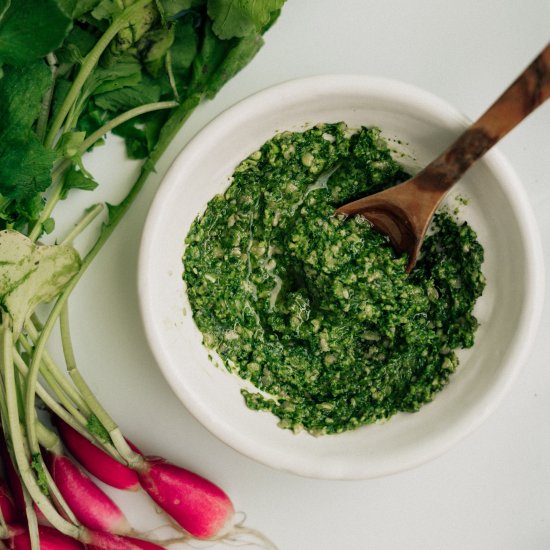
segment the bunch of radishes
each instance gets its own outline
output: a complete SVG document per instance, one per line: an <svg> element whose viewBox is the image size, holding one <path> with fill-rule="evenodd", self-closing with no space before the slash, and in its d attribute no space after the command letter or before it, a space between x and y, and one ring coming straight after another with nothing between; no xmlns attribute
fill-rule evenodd
<svg viewBox="0 0 550 550"><path fill-rule="evenodd" d="M54 422L58 431L50 431L51 448L44 450L47 466L46 475L50 475L59 491L59 502L53 503L60 517L45 514L34 504L33 511L37 518L40 547L44 549L73 550L84 547L109 550L160 549L163 541L152 542L133 529L122 511L82 468L109 486L128 491L144 490L162 510L172 518L174 528L181 530L176 540L222 538L244 529L234 523L235 511L232 503L226 493L211 482L200 476L157 457L146 457L130 444L134 457L131 467L117 461L65 422L57 418ZM0 511L2 517L0 531L5 546L15 549L31 549L27 511L30 502L4 441L2 458L6 480L0 479ZM258 533L249 530L262 540L267 547L271 544Z"/></svg>
<svg viewBox="0 0 550 550"><path fill-rule="evenodd" d="M285 0L261 0L235 3L215 0L40 0L0 1L0 83L0 354L0 440L4 449L2 461L5 483L0 484L0 548L67 549L83 547L110 549L160 548L161 542L153 542L131 527L119 508L80 467L107 484L126 490L143 489L171 518L178 540L230 538L244 529L233 521L235 509L224 492L203 478L158 458L148 458L130 444L79 373L69 331L68 299L77 284L140 193L158 162L201 101L214 98L223 85L253 59L263 42L262 35L274 23ZM119 204L92 204L83 212L78 205L74 222L67 234L55 226L55 207L74 192L93 191L99 184L84 166L85 154L113 130L124 138L130 157L144 159L138 175ZM55 327L60 326L64 365L58 366L46 349ZM89 227L92 231L91 246L74 247L75 239ZM90 225L103 212L103 223ZM49 234L50 245L39 242Z"/></svg>
<svg viewBox="0 0 550 550"><path fill-rule="evenodd" d="M118 489L135 490L142 488L171 519L171 524L179 530L177 540L229 538L244 531L255 534L266 546L273 546L261 534L244 528L234 521L234 507L226 494L214 484L195 474L161 459L145 456L124 437L119 427L96 398L78 370L69 329L67 298L78 280L80 261L76 251L68 244L40 245L16 231L0 230L0 262L6 276L0 279L0 295L2 299L0 334L0 405L2 461L9 485L2 485L0 501L0 538L9 548L69 548L85 546L105 550L160 549L160 541L152 542L133 529L118 506L87 475L78 463L99 480ZM46 343L58 320L68 379L46 350ZM48 299L51 294L58 295L43 324L37 317L35 310L38 304ZM76 229L81 230L95 213L92 209Z"/></svg>

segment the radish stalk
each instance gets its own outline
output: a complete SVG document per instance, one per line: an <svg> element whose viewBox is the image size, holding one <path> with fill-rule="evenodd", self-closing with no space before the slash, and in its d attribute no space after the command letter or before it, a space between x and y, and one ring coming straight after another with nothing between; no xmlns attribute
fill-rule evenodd
<svg viewBox="0 0 550 550"><path fill-rule="evenodd" d="M42 364L40 367L40 372L49 385L57 384L62 391L68 397L64 401L64 406L72 411L71 413L76 416L88 415L90 412L84 401L79 394L56 367L48 353L45 350L42 357ZM19 337L19 341L24 348L29 354L33 353L32 345L36 345L39 338L39 332L32 321L30 319L25 325L28 338Z"/></svg>
<svg viewBox="0 0 550 550"><path fill-rule="evenodd" d="M72 426L78 426L78 420L80 420L82 425L86 424L86 419L72 407L61 388L52 380L44 376L50 387L54 392L60 403L55 400L39 382L36 386L36 393L42 400L47 407L56 415ZM14 362L19 372L25 377L28 372L28 366L16 350L14 350Z"/></svg>
<svg viewBox="0 0 550 550"><path fill-rule="evenodd" d="M130 448L123 437L118 426L101 405L83 378L78 370L72 344L70 333L66 298L62 295L59 301L63 303L60 309L60 324L62 345L68 372L90 408L92 412L96 416L107 431L116 449L127 463L131 466L139 467L142 462L141 456Z"/></svg>
<svg viewBox="0 0 550 550"><path fill-rule="evenodd" d="M8 417L2 419L3 423L7 423L11 437L14 462L20 475L22 482L33 501L45 512L49 520L62 532L66 534L77 534L78 530L58 514L50 501L42 492L35 476L30 466L25 447L25 443L19 419L16 382L13 361L13 334L11 330L11 324L10 317L4 316L2 325L3 333L3 369L7 412L2 412ZM30 538L33 549L39 546L36 516L31 510L32 506L26 506L26 512Z"/></svg>

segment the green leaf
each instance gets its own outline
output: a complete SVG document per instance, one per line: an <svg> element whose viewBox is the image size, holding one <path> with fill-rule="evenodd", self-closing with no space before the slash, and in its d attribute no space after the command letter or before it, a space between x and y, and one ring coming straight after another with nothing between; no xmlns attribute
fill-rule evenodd
<svg viewBox="0 0 550 550"><path fill-rule="evenodd" d="M263 45L263 38L259 35L253 35L240 40L235 47L230 50L208 83L206 95L211 100L223 86L244 67L249 63Z"/></svg>
<svg viewBox="0 0 550 550"><path fill-rule="evenodd" d="M47 149L41 144L36 135L30 132L25 139L11 139L0 146L0 193L4 196L19 201L27 200L33 195L45 191L51 183L51 169L56 157L55 152Z"/></svg>
<svg viewBox="0 0 550 550"><path fill-rule="evenodd" d="M144 159L149 153L147 142L144 130L131 123L134 121L127 121L131 124L125 124L121 125L114 130L113 133L124 139L128 158L133 159Z"/></svg>
<svg viewBox="0 0 550 550"><path fill-rule="evenodd" d="M99 107L108 111L116 111L128 110L138 106L159 101L160 95L160 87L145 80L138 85L131 87L127 87L94 96L95 104Z"/></svg>
<svg viewBox="0 0 550 550"><path fill-rule="evenodd" d="M164 14L166 18L172 18L183 12L185 12L193 7L197 3L192 0L161 0L160 4L161 4Z"/></svg>
<svg viewBox="0 0 550 550"><path fill-rule="evenodd" d="M175 34L174 41L170 49L172 68L176 75L189 69L197 53L198 45L198 37L191 20L178 20L175 26Z"/></svg>
<svg viewBox="0 0 550 550"><path fill-rule="evenodd" d="M2 217L4 223L0 225L0 229L4 229L8 227L19 230L24 230L26 226L34 226L34 224L38 218L43 208L44 202L42 195L34 195L28 199L18 202L12 201L4 211Z"/></svg>
<svg viewBox="0 0 550 550"><path fill-rule="evenodd" d="M75 249L67 245L37 245L24 235L16 231L6 230L0 232L0 266L2 267L0 275L0 303L2 307L11 317L15 334L19 333L25 321L39 304L49 302L58 295L73 276L78 272L81 263L80 258Z"/></svg>
<svg viewBox="0 0 550 550"><path fill-rule="evenodd" d="M0 20L0 64L5 63L21 66L33 60L44 56L59 47L72 26L72 20L60 6L57 0L17 0L12 2ZM5 9L5 3L0 9Z"/></svg>
<svg viewBox="0 0 550 550"><path fill-rule="evenodd" d="M123 138L125 142L128 157L132 159L143 159L152 151L157 142L160 131L168 116L168 111L162 110L145 114L120 125L113 130L113 134L117 135Z"/></svg>
<svg viewBox="0 0 550 550"><path fill-rule="evenodd" d="M75 26L67 36L61 48L55 51L58 62L58 77L67 75L75 63L81 64L86 56L96 43L98 39L97 34L93 32L93 29L87 28L85 29L79 26Z"/></svg>
<svg viewBox="0 0 550 550"><path fill-rule="evenodd" d="M86 135L89 135L105 124L110 118L108 112L95 106L93 102L89 102L84 112L80 117L78 123L78 129L86 132ZM103 144L105 142L102 140L95 141L93 148Z"/></svg>
<svg viewBox="0 0 550 550"><path fill-rule="evenodd" d="M70 189L77 189L89 191L93 191L99 184L88 174L82 170L77 170L73 165L68 171L64 180L63 186L61 194L61 199L65 199Z"/></svg>
<svg viewBox="0 0 550 550"><path fill-rule="evenodd" d="M90 95L96 93L102 93L118 89L125 86L136 84L141 81L141 65L135 57L129 54L124 54L119 58L115 64L106 68L97 68L90 76L83 87L83 94Z"/></svg>
<svg viewBox="0 0 550 550"><path fill-rule="evenodd" d="M47 234L51 234L55 228L55 221L53 218L49 217L44 221L42 225L43 231Z"/></svg>
<svg viewBox="0 0 550 550"><path fill-rule="evenodd" d="M175 32L174 24L167 28L159 29L146 33L140 41L140 45L145 42L147 45L147 50L143 59L144 64L150 74L155 77L159 75L164 66L166 54L174 42Z"/></svg>
<svg viewBox="0 0 550 550"><path fill-rule="evenodd" d="M123 11L124 5L120 2L116 0L101 0L92 11L91 13L94 18L98 20L107 19L113 19L117 15Z"/></svg>
<svg viewBox="0 0 550 550"><path fill-rule="evenodd" d="M52 83L52 76L46 65L40 61L36 61L29 64L24 68L6 67L4 76L0 81L0 119L2 123L0 127L0 137L3 141L9 135L25 136L40 113L42 98Z"/></svg>
<svg viewBox="0 0 550 550"><path fill-rule="evenodd" d="M128 86L132 86L140 83L142 79L141 66L136 57L128 53L124 53L118 58L118 62L107 68L98 68L92 73L83 86L80 99L80 104L83 111L79 117L78 128L87 132L95 130L105 123L108 117L104 109L99 109L100 112L93 113L96 104L92 101L87 101L92 95L99 94L93 97L101 97L105 94L122 89ZM54 110L58 108L58 98L54 104Z"/></svg>
<svg viewBox="0 0 550 550"><path fill-rule="evenodd" d="M33 131L32 127L40 111L42 98L51 84L52 78L49 69L40 61L29 63L25 68L7 67L4 76L0 81L0 140L0 195L18 201L27 201L35 194L44 191L51 183L50 171L55 159L55 153L42 145Z"/></svg>
<svg viewBox="0 0 550 550"><path fill-rule="evenodd" d="M73 19L77 19L86 13L93 10L101 0L58 0L61 7L65 12L68 15Z"/></svg>
<svg viewBox="0 0 550 550"><path fill-rule="evenodd" d="M269 24L272 16L272 12L278 11L284 4L284 0L208 0L208 15L213 21L213 29L217 36L223 39L228 39L234 37L243 37L250 34L261 33L265 26Z"/></svg>
<svg viewBox="0 0 550 550"><path fill-rule="evenodd" d="M145 5L133 14L128 26L119 32L110 47L111 54L116 58L117 55L128 50L140 40L160 19L160 16L155 1ZM116 0L102 0L95 10L93 10L92 15L96 20L103 21L112 21L116 16L120 14L129 3Z"/></svg>
<svg viewBox="0 0 550 550"><path fill-rule="evenodd" d="M94 90L94 94L100 94L120 89L122 88L134 86L140 83L142 79L142 77L139 66L137 71L124 76L113 77L112 79L106 80L101 84Z"/></svg>
<svg viewBox="0 0 550 550"><path fill-rule="evenodd" d="M202 43L200 50L195 57L192 64L193 70L193 75L190 87L194 90L204 90L207 86L207 84L223 61L228 51L233 46L233 41L229 41L221 40L212 30L211 24L209 22L204 25Z"/></svg>

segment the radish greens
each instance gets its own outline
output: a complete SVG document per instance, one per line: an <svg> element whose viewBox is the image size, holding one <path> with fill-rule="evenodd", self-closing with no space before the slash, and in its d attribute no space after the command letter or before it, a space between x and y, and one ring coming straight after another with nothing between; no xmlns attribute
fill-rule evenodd
<svg viewBox="0 0 550 550"><path fill-rule="evenodd" d="M188 520L186 510L165 509L179 523L180 537L216 538L232 517L233 507L226 494L209 482L165 461L151 461L129 444L114 421L93 394L78 369L70 335L68 299L73 289L134 201L170 143L201 101L214 98L223 85L251 61L263 44L263 34L275 21L285 0L41 0L0 0L0 311L1 315L0 404L5 470L16 467L10 479L12 495L20 495L16 522L0 507L0 538L13 545L21 536L34 550L57 536L60 546L74 547L63 536L99 548L154 548L154 543L114 533L104 533L74 514L69 503L75 499L57 486L48 464L55 455L55 463L65 465L63 439L55 426L66 426L93 446L96 458L99 453L136 474L122 476L137 480L162 507L164 490L174 498L194 484L192 497L180 495L183 502L204 500L204 518ZM93 192L101 183L86 169L83 160L89 150L101 145L110 131L124 140L128 157L142 160L140 171L126 196L117 204L93 204L75 212L73 229L64 235L55 227L55 207L76 192ZM66 375L48 353L47 342L56 326L60 327ZM72 242L84 231L97 231L89 248L77 251ZM174 482L164 489L155 476L169 470ZM90 224L102 211L107 213L98 231ZM215 518L208 519L209 508L217 510ZM40 242L49 233L50 246ZM242 526L233 526L233 532L243 533Z"/></svg>

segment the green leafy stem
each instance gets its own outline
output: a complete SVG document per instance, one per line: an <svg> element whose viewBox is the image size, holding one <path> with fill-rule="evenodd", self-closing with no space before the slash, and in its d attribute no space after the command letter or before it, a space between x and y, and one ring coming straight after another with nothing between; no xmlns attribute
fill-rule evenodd
<svg viewBox="0 0 550 550"><path fill-rule="evenodd" d="M71 108L76 101L85 82L97 64L101 56L112 40L122 29L128 25L132 17L146 5L151 3L152 0L137 0L137 2L127 8L116 18L86 57L83 62L81 68L72 85L61 107L54 118L52 122L44 143L48 147L53 146L56 137L62 126L65 119Z"/></svg>
<svg viewBox="0 0 550 550"><path fill-rule="evenodd" d="M39 419L37 398L52 412L119 461L139 469L144 459L129 447L118 425L97 399L79 371L71 339L68 301L71 293L130 208L173 139L203 99L214 97L221 87L253 58L263 43L261 35L273 24L284 1L204 0L194 2L198 10L174 10L181 3L158 0L136 0L125 2L67 2L47 1L39 11L40 17L55 17L62 36L78 40L78 31L65 11L70 7L88 22L97 20L92 26L94 43L89 48L46 33L34 49L32 42L15 54L1 35L18 38L20 16L31 2L24 0L10 11L10 4L0 12L0 114L6 122L0 133L5 144L0 144L0 216L5 230L0 231L0 260L4 269L0 281L1 336L0 387L0 415L5 440L22 481L32 550L40 548L34 503L58 531L82 541L83 529L64 501L43 462L41 449L60 449L58 435ZM141 135L150 137L138 177L120 204L107 204L107 214L94 241L81 258L71 244L104 210L103 204L92 205L58 245L36 244L41 235L52 229L52 212L71 186L67 182L70 175L79 174L83 188L93 189L80 157L112 130L137 131L135 121L149 126ZM60 327L65 370L69 380L45 348L56 325ZM118 88L133 90L134 96L146 88L143 104L115 104ZM39 304L53 302L43 324L35 313ZM28 237L11 227L21 221L27 224ZM185 16L192 11L201 25L200 35L195 31L196 23ZM114 76L109 71L109 62L125 69ZM15 145L29 153L20 163ZM67 73L75 76L64 80L65 92L55 95ZM111 93L111 103L91 96ZM7 529L0 512L0 539ZM33 62L33 70L25 71L25 63ZM41 194L50 185L45 204ZM157 25L141 43L153 23ZM101 104L98 117L92 109ZM17 93L18 85L29 94ZM125 48L134 52L128 57Z"/></svg>

